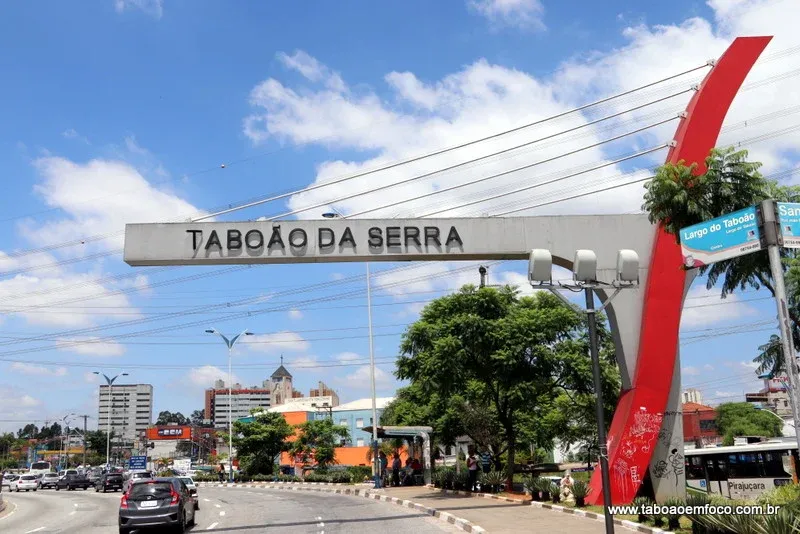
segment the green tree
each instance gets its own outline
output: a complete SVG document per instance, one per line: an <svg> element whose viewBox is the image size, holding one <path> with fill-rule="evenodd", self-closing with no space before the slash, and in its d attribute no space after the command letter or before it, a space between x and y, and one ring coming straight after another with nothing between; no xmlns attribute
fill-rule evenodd
<svg viewBox="0 0 800 534"><path fill-rule="evenodd" d="M238 453L243 469L246 468L247 474L272 474L276 457L282 452L288 450L287 439L294 433L294 429L285 420L282 414L272 412L254 411L252 422L234 421L233 426L233 443ZM219 436L227 442L228 436L223 434Z"/></svg>
<svg viewBox="0 0 800 534"><path fill-rule="evenodd" d="M34 424L29 423L22 428L17 431L17 437L21 439L34 439L38 436L39 432L38 427Z"/></svg>
<svg viewBox="0 0 800 534"><path fill-rule="evenodd" d="M106 451L107 439L107 432L100 430L96 430L94 431L87 431L86 438L87 449L104 455ZM113 444L113 441L116 436L115 432L112 429L110 440Z"/></svg>
<svg viewBox="0 0 800 534"><path fill-rule="evenodd" d="M342 440L349 438L349 432L346 426L335 425L331 419L325 418L318 420L310 420L297 426L299 433L297 439L290 444L289 449L290 454L301 459L302 464L309 464L312 456L318 467L323 469L335 463L335 448L339 446Z"/></svg>
<svg viewBox="0 0 800 534"><path fill-rule="evenodd" d="M733 445L733 438L737 436L754 436L773 437L782 435L783 424L778 417L771 413L767 413L746 402L724 403L716 407L717 416L716 422L719 432L723 435L725 444Z"/></svg>
<svg viewBox="0 0 800 534"><path fill-rule="evenodd" d="M455 294L436 299L425 307L418 321L411 325L403 336L396 374L401 379L410 380L421 396L446 407L446 412L436 419L438 423L475 434L470 436L478 443L491 443L496 456L505 453L507 459L506 476L512 478L516 448L532 444L539 447L549 446L562 429L562 421L552 416L559 397L568 391L574 402L583 401L593 396L589 353L584 316L571 309L550 293L538 292L532 297L519 297L514 287L476 289L468 284ZM606 350L612 341L602 323L599 332L604 367L613 366L613 350ZM607 389L618 388L618 373L616 379ZM604 376L613 376L614 372L606 369ZM612 399L618 395L618 390L611 394Z"/></svg>
<svg viewBox="0 0 800 534"><path fill-rule="evenodd" d="M214 426L210 422L206 423L205 410L194 410L189 417L191 425L198 427L202 427L209 428Z"/></svg>
<svg viewBox="0 0 800 534"><path fill-rule="evenodd" d="M188 425L192 422L181 413L177 412L173 413L169 411L163 411L159 413L157 420L155 424L158 425L167 425L172 424L181 425Z"/></svg>
<svg viewBox="0 0 800 534"><path fill-rule="evenodd" d="M732 148L713 149L706 159L707 172L695 176L696 165L687 166L682 161L676 164L667 163L658 169L654 178L646 186L643 208L648 214L651 222L663 224L666 231L679 237L679 229L755 205L768 197L778 201L797 202L800 198L800 189L796 186L781 186L775 181L767 179L759 173L760 163L747 161L747 150L736 150ZM723 298L737 290L766 288L774 297L774 286L766 250L742 256L700 268L700 274L707 274L707 288L711 289L721 280L721 294ZM794 249L781 249L787 281L787 303L791 319L795 347L800 349L800 264ZM776 374L784 369L779 342L774 338L760 348L760 354L753 360L759 363L758 373L771 372Z"/></svg>

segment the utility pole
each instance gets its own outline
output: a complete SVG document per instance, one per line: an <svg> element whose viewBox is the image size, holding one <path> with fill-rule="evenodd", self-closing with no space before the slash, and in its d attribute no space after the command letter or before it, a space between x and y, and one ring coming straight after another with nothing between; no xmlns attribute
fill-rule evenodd
<svg viewBox="0 0 800 534"><path fill-rule="evenodd" d="M83 418L84 422L83 429L83 464L84 468L86 467L87 449L86 434L87 436L87 420L89 416L84 414L79 416Z"/></svg>
<svg viewBox="0 0 800 534"><path fill-rule="evenodd" d="M775 202L772 198L762 202L760 208L762 223L762 234L768 249L769 261L774 284L775 299L777 307L779 327L780 327L782 352L790 387L789 395L795 427L800 422L798 400L798 392L800 388L798 381L798 373L786 299L786 291L782 263L780 255L780 248L783 244L779 228ZM800 451L800 432L795 432L798 447Z"/></svg>
<svg viewBox="0 0 800 534"><path fill-rule="evenodd" d="M478 287L482 288L486 286L487 272L488 272L485 266L480 266L479 268L480 280L480 286Z"/></svg>

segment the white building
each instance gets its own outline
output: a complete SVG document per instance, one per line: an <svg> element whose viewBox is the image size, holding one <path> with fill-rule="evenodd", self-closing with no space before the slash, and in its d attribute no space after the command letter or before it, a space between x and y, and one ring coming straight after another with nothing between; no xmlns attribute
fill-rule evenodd
<svg viewBox="0 0 800 534"><path fill-rule="evenodd" d="M104 385L100 386L98 405L98 429L104 432L109 431L109 404L111 409L110 418L110 429L117 437L121 436L125 442L136 442L141 434L151 425L153 405L153 386L148 384L116 384L111 387ZM109 403L109 390L111 390L111 398Z"/></svg>
<svg viewBox="0 0 800 534"><path fill-rule="evenodd" d="M702 392L696 389L692 388L687 388L682 393L682 403L690 403L703 404L703 397Z"/></svg>

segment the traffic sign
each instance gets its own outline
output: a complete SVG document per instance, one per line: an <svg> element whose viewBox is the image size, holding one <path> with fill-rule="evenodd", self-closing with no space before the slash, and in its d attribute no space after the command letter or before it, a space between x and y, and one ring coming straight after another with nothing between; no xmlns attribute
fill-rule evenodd
<svg viewBox="0 0 800 534"><path fill-rule="evenodd" d="M800 203L788 203L778 202L777 205L779 226L781 235L783 239L783 247L788 248L800 248Z"/></svg>
<svg viewBox="0 0 800 534"><path fill-rule="evenodd" d="M684 265L688 267L699 267L723 260L732 258L761 250L760 232L755 207L750 207L679 230ZM800 239L797 246L800 247Z"/></svg>
<svg viewBox="0 0 800 534"><path fill-rule="evenodd" d="M131 456L129 460L129 470L142 470L146 469L147 456Z"/></svg>

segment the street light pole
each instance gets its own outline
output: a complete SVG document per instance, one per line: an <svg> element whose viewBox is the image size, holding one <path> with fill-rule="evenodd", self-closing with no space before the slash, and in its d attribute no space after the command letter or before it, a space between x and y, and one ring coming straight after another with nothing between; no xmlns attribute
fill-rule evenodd
<svg viewBox="0 0 800 534"><path fill-rule="evenodd" d="M128 373L122 373L110 378L103 373L98 372L94 372L95 375L103 376L107 383L108 387L108 404L107 429L107 460L106 465L108 470L110 470L110 445L111 423L111 415L113 407L113 384L119 377L128 376Z"/></svg>
<svg viewBox="0 0 800 534"><path fill-rule="evenodd" d="M377 436L378 436L377 429L378 425L377 412L376 389L376 373L374 353L374 344L372 318L371 295L371 280L370 263L366 262L366 269L367 308L368 320L369 353L370 359L370 374L372 405L372 437L373 459L372 465L374 485L375 488L381 488L381 475ZM341 214L337 212L328 212L321 215L325 218L342 218Z"/></svg>
<svg viewBox="0 0 800 534"><path fill-rule="evenodd" d="M217 335L222 338L226 345L228 350L228 411L229 457L229 481L233 483L233 469L232 426L232 404L233 400L232 393L232 350L237 341L243 336L254 335L246 330L235 336L229 339L215 329L208 329L204 332Z"/></svg>

